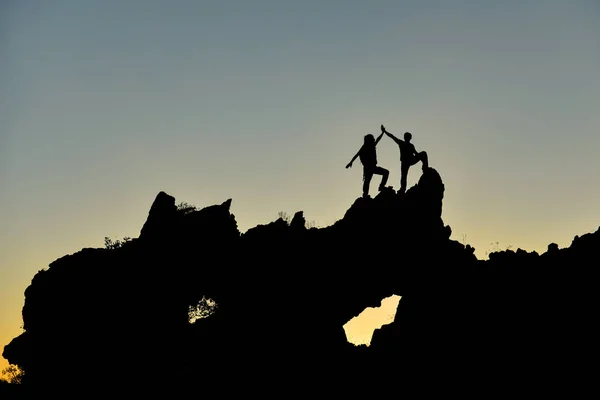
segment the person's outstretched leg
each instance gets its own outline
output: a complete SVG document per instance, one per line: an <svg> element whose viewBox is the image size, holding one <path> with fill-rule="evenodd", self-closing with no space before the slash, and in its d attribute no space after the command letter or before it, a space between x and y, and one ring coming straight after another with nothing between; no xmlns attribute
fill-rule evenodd
<svg viewBox="0 0 600 400"><path fill-rule="evenodd" d="M382 175L381 182L379 186L379 191L383 190L384 189L386 184L389 176L389 172L387 169L380 167L376 167L375 172L376 173Z"/></svg>

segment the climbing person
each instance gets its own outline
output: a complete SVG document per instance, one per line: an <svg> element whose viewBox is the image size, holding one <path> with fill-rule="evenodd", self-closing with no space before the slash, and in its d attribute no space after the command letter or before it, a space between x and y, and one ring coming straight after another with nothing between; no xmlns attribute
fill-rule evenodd
<svg viewBox="0 0 600 400"><path fill-rule="evenodd" d="M384 190L389 174L388 170L377 165L376 147L385 132L383 132L375 139L374 135L368 134L364 136L364 143L356 154L346 166L346 168L350 168L355 159L359 157L363 167L363 198L369 198L369 189L371 180L374 174L382 175L381 182L379 186L379 191Z"/></svg>
<svg viewBox="0 0 600 400"><path fill-rule="evenodd" d="M385 129L385 128L382 124L381 126L382 135L384 133L392 139L398 144L400 152L401 170L401 176L399 194L404 194L406 190L408 172L410 167L416 164L420 161L422 162L422 169L424 173L428 167L428 156L425 151L417 152L414 146L411 142L412 136L410 132L404 132L404 140L399 139Z"/></svg>

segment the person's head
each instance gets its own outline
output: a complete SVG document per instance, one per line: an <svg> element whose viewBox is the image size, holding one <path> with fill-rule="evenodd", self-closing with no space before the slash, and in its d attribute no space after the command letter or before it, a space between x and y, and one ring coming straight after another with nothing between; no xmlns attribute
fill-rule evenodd
<svg viewBox="0 0 600 400"><path fill-rule="evenodd" d="M372 134L368 134L364 136L364 143L367 144L373 144L375 141L375 139L373 135Z"/></svg>
<svg viewBox="0 0 600 400"><path fill-rule="evenodd" d="M412 139L412 134L409 132L405 132L404 135L404 140L408 142Z"/></svg>

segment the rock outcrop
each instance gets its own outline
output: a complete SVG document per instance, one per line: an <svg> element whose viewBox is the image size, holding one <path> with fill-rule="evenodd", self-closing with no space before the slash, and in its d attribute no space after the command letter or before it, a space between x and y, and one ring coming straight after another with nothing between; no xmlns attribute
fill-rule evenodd
<svg viewBox="0 0 600 400"><path fill-rule="evenodd" d="M159 192L138 237L114 249L86 249L60 258L36 274L26 291L23 312L24 332L4 348L3 356L26 371L24 384L42 390L82 387L108 391L125 386L140 393L161 389L202 391L217 389L225 393L276 394L281 386L337 395L354 394L361 388L373 391L384 375L391 390L426 389L449 382L463 391L485 385L487 392L495 387L513 388L528 382L543 385L585 375L582 362L594 362L596 299L592 296L600 232L577 237L569 248L560 249L553 243L543 255L518 250L493 253L487 261L476 259L473 248L450 239L451 229L442 222L443 182L436 169L428 168L417 184L401 196L386 188L373 199L358 198L339 221L325 228L308 228L300 210L288 224L283 218L239 233L230 200L190 212L176 209L174 196ZM394 322L376 331L370 347L349 345L342 326L366 307L375 307L392 294L402 295ZM195 312L205 317L191 323L190 316ZM198 310L209 299L216 307Z"/></svg>

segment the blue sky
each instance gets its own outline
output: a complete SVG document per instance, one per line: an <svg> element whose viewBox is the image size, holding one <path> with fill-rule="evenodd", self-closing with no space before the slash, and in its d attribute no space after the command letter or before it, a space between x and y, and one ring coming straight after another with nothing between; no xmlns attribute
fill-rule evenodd
<svg viewBox="0 0 600 400"><path fill-rule="evenodd" d="M291 214L300 210L319 227L338 221L361 192L361 165L344 169L367 133L376 133L382 123L393 133L412 132L416 149L428 151L431 166L437 169L446 185L443 220L453 228L453 238L474 245L480 258L495 245L543 252L551 241L567 247L575 235L595 231L600 224L599 152L600 102L600 3L594 0L448 1L168 1L98 0L6 1L0 3L0 242L0 346L19 333L23 292L35 273L60 256L88 247L102 247L104 237L137 236L156 193L163 190L180 200L202 207L233 198L232 209L241 231L276 219L279 211ZM399 151L392 141L384 137L378 147L379 164L390 170L390 185L399 188ZM419 167L409 172L409 187L419 179Z"/></svg>

